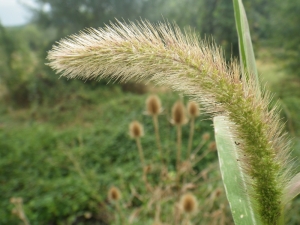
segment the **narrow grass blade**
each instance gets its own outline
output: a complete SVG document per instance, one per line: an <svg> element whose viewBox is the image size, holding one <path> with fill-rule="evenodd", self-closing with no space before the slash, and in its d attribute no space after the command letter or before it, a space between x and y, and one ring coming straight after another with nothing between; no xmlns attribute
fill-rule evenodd
<svg viewBox="0 0 300 225"><path fill-rule="evenodd" d="M289 202L299 194L300 194L300 173L298 173L292 178L285 189L284 193L284 197L283 198L284 204L287 204Z"/></svg>
<svg viewBox="0 0 300 225"><path fill-rule="evenodd" d="M243 75L247 77L248 79L248 76L253 76L254 80L256 80L257 84L259 84L258 74L256 66L255 58L251 39L249 27L245 10L243 5L242 0L233 0L235 17L236 26L238 35L239 43L239 47L240 57L241 67L243 71Z"/></svg>
<svg viewBox="0 0 300 225"><path fill-rule="evenodd" d="M214 117L215 137L218 151L219 161L222 177L226 193L230 206L234 221L236 225L263 225L256 216L254 212L248 195L247 194L246 185L243 173L240 164L239 166L237 146L232 138L231 133L228 127L228 120L223 116Z"/></svg>

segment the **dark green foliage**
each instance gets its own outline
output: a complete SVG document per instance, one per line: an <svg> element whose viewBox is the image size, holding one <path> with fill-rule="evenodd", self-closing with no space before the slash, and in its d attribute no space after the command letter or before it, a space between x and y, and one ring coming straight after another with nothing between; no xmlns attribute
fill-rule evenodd
<svg viewBox="0 0 300 225"><path fill-rule="evenodd" d="M272 10L271 24L273 37L273 44L279 51L277 52L280 62L285 62L285 68L291 73L295 75L300 76L300 68L299 64L300 52L300 33L299 29L300 17L300 1L282 1L278 0L274 2Z"/></svg>

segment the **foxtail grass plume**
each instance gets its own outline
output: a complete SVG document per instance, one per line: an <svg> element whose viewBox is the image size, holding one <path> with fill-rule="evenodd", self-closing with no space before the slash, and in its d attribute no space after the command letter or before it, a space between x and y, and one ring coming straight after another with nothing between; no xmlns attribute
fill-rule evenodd
<svg viewBox="0 0 300 225"><path fill-rule="evenodd" d="M175 125L181 126L187 123L188 121L187 117L186 116L185 108L182 102L179 101L175 103L172 108L172 123Z"/></svg>
<svg viewBox="0 0 300 225"><path fill-rule="evenodd" d="M147 98L146 103L147 114L153 116L158 115L162 112L161 103L160 99L156 95L152 95Z"/></svg>
<svg viewBox="0 0 300 225"><path fill-rule="evenodd" d="M120 190L116 187L111 187L108 192L108 198L110 202L116 202L120 200L121 198L121 194Z"/></svg>
<svg viewBox="0 0 300 225"><path fill-rule="evenodd" d="M184 195L183 195L180 200L180 206L183 212L187 214L192 214L196 212L198 207L198 202L196 198L193 194L189 193L188 193Z"/></svg>
<svg viewBox="0 0 300 225"><path fill-rule="evenodd" d="M143 126L137 121L134 121L130 123L129 128L129 133L132 138L139 138L143 136L144 134Z"/></svg>
<svg viewBox="0 0 300 225"><path fill-rule="evenodd" d="M165 85L192 97L208 112L213 116L226 116L234 140L239 140L238 150L242 156L240 163L245 174L249 196L254 204L256 213L260 216L265 225L275 225L282 215L282 210L289 194L287 186L292 176L289 155L289 142L283 132L283 126L279 120L277 106L269 108L269 94L263 90L262 94L257 94L258 85L252 76L240 78L241 72L239 65L234 61L229 64L225 61L221 50L213 44L209 44L205 41L200 41L198 37L191 32L182 33L176 25L164 24L153 25L148 22L143 21L137 24L131 23L127 24L119 22L99 29L88 29L77 35L73 35L57 43L48 54L49 66L66 78L97 79L108 78L114 80L125 81L131 79L140 80L151 80L159 84Z"/></svg>
<svg viewBox="0 0 300 225"><path fill-rule="evenodd" d="M188 101L187 109L188 113L191 118L195 118L199 116L200 113L198 104L196 102L192 101L190 101L189 103Z"/></svg>

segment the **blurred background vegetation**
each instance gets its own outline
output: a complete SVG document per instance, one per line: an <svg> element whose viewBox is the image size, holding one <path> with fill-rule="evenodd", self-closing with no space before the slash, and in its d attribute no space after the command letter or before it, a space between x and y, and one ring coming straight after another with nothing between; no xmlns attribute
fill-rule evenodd
<svg viewBox="0 0 300 225"><path fill-rule="evenodd" d="M151 131L150 120L143 116L144 102L149 93L158 93L167 112L178 98L178 94L162 88L131 83L123 84L109 84L105 81L97 82L60 79L45 65L47 52L58 39L88 27L101 27L116 19L128 21L146 19L152 22L165 21L175 22L182 28L192 27L203 38L212 39L224 49L226 58L238 57L238 45L231 0L50 0L36 0L36 7L24 5L33 17L28 24L22 26L6 27L0 24L0 195L0 224L19 224L19 220L11 214L12 205L8 202L10 198L15 196L23 198L25 211L32 224L104 224L105 213L100 210L101 206L88 185L81 179L66 155L66 148L78 157L93 188L98 191L100 199L105 203L107 189L111 184L118 185L124 179L130 179L133 184L139 179L136 170L137 159L135 145L128 137L127 128L130 121L137 119L144 122L146 131ZM293 156L300 158L300 1L262 0L244 0L257 60L258 69L265 86L274 93L274 101L279 101L282 107L282 116L286 122L286 128L293 138L294 146ZM287 217L288 224L300 224L300 201L299 196L293 203ZM212 133L211 124L204 117L199 124L198 137L205 132ZM145 146L149 146L153 136L145 136ZM166 120L163 125L167 130L169 125ZM216 159L207 158L207 164ZM92 213L92 217L86 217L87 212Z"/></svg>

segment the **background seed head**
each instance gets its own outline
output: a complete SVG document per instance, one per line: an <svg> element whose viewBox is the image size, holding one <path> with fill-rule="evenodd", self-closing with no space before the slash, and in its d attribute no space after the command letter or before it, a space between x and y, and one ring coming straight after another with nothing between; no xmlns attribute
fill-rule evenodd
<svg viewBox="0 0 300 225"><path fill-rule="evenodd" d="M196 198L193 194L189 193L187 193L181 197L180 203L181 209L182 209L184 213L191 214L195 213L197 209L198 205L197 199Z"/></svg>
<svg viewBox="0 0 300 225"><path fill-rule="evenodd" d="M147 113L152 116L160 114L162 110L161 107L161 102L158 96L154 95L152 95L148 97L146 101L146 105Z"/></svg>
<svg viewBox="0 0 300 225"><path fill-rule="evenodd" d="M188 102L188 103L187 107L189 115L191 118L195 118L199 116L200 113L198 104L196 102L192 101Z"/></svg>
<svg viewBox="0 0 300 225"><path fill-rule="evenodd" d="M172 108L172 123L175 125L182 125L186 124L188 120L187 121L185 110L185 108L182 102L179 101L175 103Z"/></svg>
<svg viewBox="0 0 300 225"><path fill-rule="evenodd" d="M108 192L108 198L110 202L116 202L120 200L121 198L121 194L120 190L116 187L111 187Z"/></svg>
<svg viewBox="0 0 300 225"><path fill-rule="evenodd" d="M143 136L144 134L144 132L142 124L141 125L138 121L134 121L130 123L129 128L129 133L132 138L139 138Z"/></svg>

